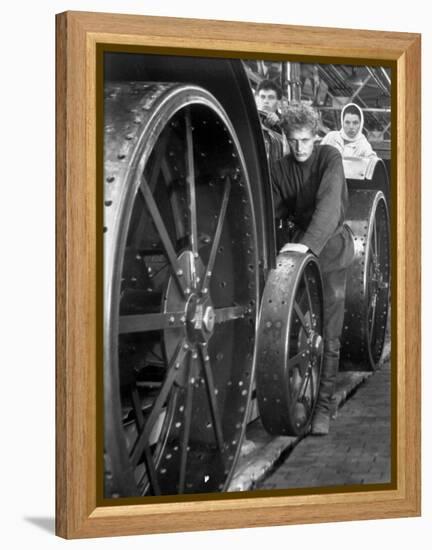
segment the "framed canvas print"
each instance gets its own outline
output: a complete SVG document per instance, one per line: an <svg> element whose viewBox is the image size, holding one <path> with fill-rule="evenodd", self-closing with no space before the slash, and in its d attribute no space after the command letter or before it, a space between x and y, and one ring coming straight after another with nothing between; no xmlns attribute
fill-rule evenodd
<svg viewBox="0 0 432 550"><path fill-rule="evenodd" d="M165 532L418 515L420 511L420 275L420 37L416 34L360 31L75 12L57 15L57 534L67 538Z"/></svg>

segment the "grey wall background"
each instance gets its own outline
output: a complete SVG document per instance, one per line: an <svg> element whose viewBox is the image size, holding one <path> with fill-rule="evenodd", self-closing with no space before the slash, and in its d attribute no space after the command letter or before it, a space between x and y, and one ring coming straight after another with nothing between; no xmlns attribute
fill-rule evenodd
<svg viewBox="0 0 432 550"><path fill-rule="evenodd" d="M1 254L0 285L1 337L0 356L1 372L0 395L0 493L1 521L0 540L3 548L59 548L66 544L71 548L142 548L145 544L156 550L172 546L179 548L261 547L320 548L374 549L383 546L395 549L406 548L414 544L421 549L429 547L432 528L432 457L431 352L425 348L432 322L428 312L432 311L432 293L427 282L432 277L432 265L429 242L432 236L432 202L430 154L432 148L430 99L432 95L432 25L425 3L415 0L403 5L388 1L364 0L360 3L333 0L298 3L276 0L264 3L235 3L229 0L205 3L197 0L98 1L94 0L80 1L27 2L16 0L4 4L2 9L0 111L1 147L0 218ZM424 342L423 375L423 518L284 527L66 542L53 536L54 494L54 114L54 14L68 9L323 26L418 32L423 32L423 333Z"/></svg>

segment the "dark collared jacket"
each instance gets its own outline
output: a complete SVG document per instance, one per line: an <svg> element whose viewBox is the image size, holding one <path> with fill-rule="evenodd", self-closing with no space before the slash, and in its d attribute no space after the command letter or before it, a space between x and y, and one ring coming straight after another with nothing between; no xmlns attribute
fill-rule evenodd
<svg viewBox="0 0 432 550"><path fill-rule="evenodd" d="M291 215L298 230L294 238L295 242L305 244L319 258L323 272L344 268L351 263L354 253L353 242L350 230L344 223L348 205L348 195L341 155L335 148L327 145L316 145L308 161L298 163L291 154L272 164L271 175L276 219L283 219Z"/></svg>

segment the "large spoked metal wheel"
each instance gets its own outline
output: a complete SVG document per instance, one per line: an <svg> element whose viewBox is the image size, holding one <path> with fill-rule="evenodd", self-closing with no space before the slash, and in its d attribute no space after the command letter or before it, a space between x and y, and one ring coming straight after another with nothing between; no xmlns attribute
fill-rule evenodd
<svg viewBox="0 0 432 550"><path fill-rule="evenodd" d="M153 83L114 83L106 86L105 95L104 344L105 488L105 497L208 492L224 490L228 485L239 453L246 422L254 369L253 361L258 299L258 259L255 215L248 177L240 145L226 114L215 98L203 89L194 86Z"/></svg>
<svg viewBox="0 0 432 550"><path fill-rule="evenodd" d="M278 255L276 268L270 272L265 287L261 305L257 342L257 398L262 421L265 428L269 433L277 435L300 435L307 431L317 399L323 353L323 318L322 285L318 263L314 256L295 253Z"/></svg>
<svg viewBox="0 0 432 550"><path fill-rule="evenodd" d="M386 333L389 299L390 266L389 237L389 224L387 204L383 192L350 189L350 207L347 218L354 235L355 258L347 273L346 307L342 340L342 357L347 365L373 371L378 365L382 355Z"/></svg>

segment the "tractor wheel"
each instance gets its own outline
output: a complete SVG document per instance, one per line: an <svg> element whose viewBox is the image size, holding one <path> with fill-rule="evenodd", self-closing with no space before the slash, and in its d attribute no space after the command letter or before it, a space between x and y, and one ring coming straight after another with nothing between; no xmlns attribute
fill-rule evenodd
<svg viewBox="0 0 432 550"><path fill-rule="evenodd" d="M239 140L224 110L216 99L204 89L191 85L148 82L107 83L105 90L104 201L104 398L105 498L225 491L233 473L244 433L254 375L254 351L259 293L258 282L259 273L255 211L248 174Z"/></svg>
<svg viewBox="0 0 432 550"><path fill-rule="evenodd" d="M312 254L291 253L278 255L276 269L271 271L267 280L262 298L257 341L257 397L262 423L269 433L277 435L302 435L308 429L317 399L323 355L323 316L322 283L318 262Z"/></svg>

